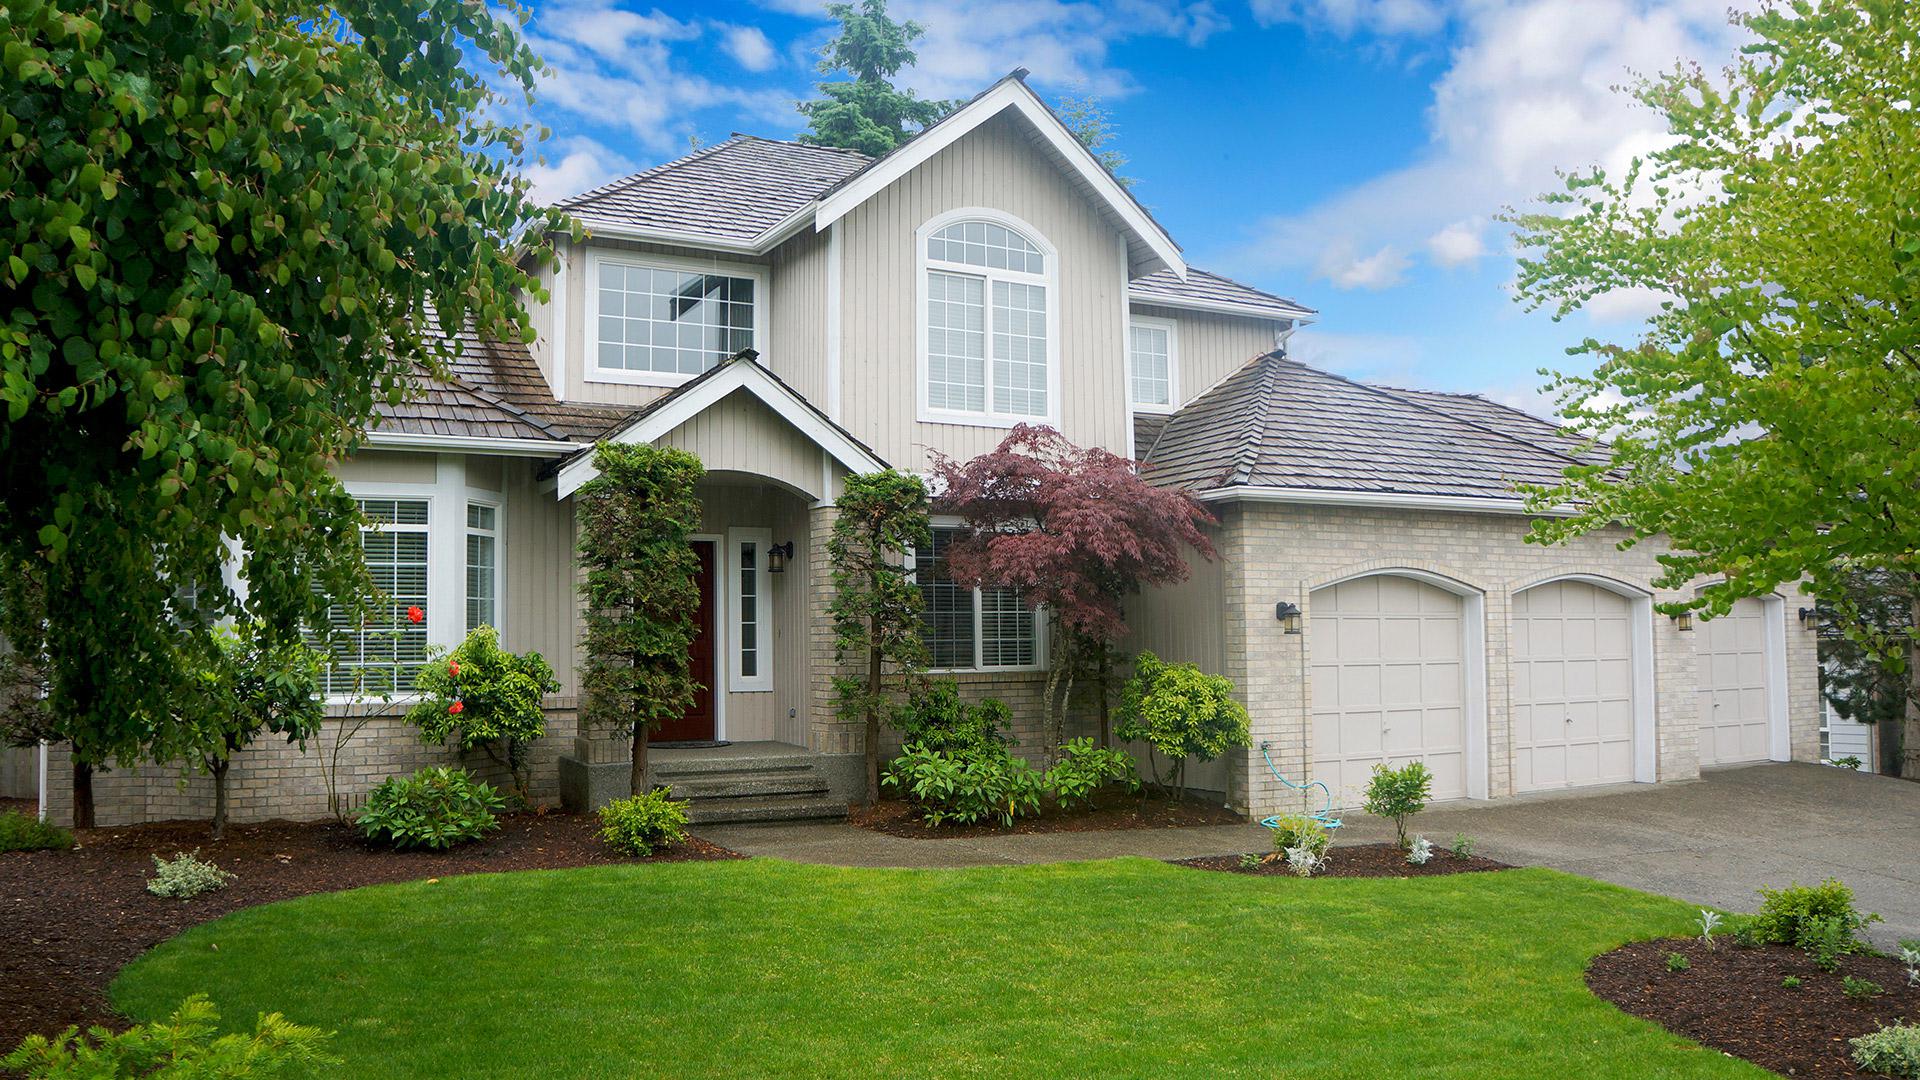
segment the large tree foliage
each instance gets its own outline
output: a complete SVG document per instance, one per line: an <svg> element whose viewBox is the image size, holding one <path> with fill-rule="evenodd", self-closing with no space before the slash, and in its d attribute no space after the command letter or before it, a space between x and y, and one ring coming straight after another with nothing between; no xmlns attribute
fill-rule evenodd
<svg viewBox="0 0 1920 1080"><path fill-rule="evenodd" d="M1080 87L1075 92L1064 95L1057 101L1056 111L1061 121L1123 187L1132 187L1136 179L1119 175L1119 171L1130 159L1111 145L1118 133L1109 111L1099 97Z"/></svg>
<svg viewBox="0 0 1920 1080"><path fill-rule="evenodd" d="M279 637L264 623L249 621L215 631L215 650L210 661L190 670L190 685L173 699L165 742L154 748L160 757L180 759L212 776L216 793L210 835L218 840L224 835L229 803L228 777L234 757L265 733L276 734L301 747L320 731L326 713L320 686L326 658L297 637Z"/></svg>
<svg viewBox="0 0 1920 1080"><path fill-rule="evenodd" d="M896 22L887 16L885 0L862 0L857 7L850 3L828 3L826 13L841 24L840 32L825 45L818 68L823 75L845 70L853 78L824 81L815 85L823 98L799 103L798 108L808 119L810 130L800 136L801 142L850 149L876 156L887 153L942 117L952 108L952 102L919 99L912 90L895 86L894 77L918 58L911 45L924 31L914 21Z"/></svg>
<svg viewBox="0 0 1920 1080"><path fill-rule="evenodd" d="M1094 674L1102 744L1109 742L1109 687L1114 647L1126 633L1123 606L1126 598L1145 587L1175 583L1187 578L1189 552L1211 560L1215 551L1204 529L1215 519L1185 492L1147 484L1128 459L1099 448L1080 448L1050 427L1020 424L992 451L963 463L935 454L934 467L940 490L935 509L961 518L969 531L949 549L950 573L962 585L1016 588L1030 607L1044 608L1051 621L1052 652L1045 700L1049 760L1059 747L1073 683L1081 670Z"/></svg>
<svg viewBox="0 0 1920 1080"><path fill-rule="evenodd" d="M869 806L879 798L879 718L893 707L889 694L909 694L919 687L928 658L921 636L922 597L905 565L908 553L931 545L926 489L919 477L888 471L847 477L826 550L835 594L828 610L834 625L837 664L855 656L863 666L859 674L838 674L833 679L839 716L863 721L865 734L866 796ZM897 679L897 687L889 691L888 675Z"/></svg>
<svg viewBox="0 0 1920 1080"><path fill-rule="evenodd" d="M47 658L49 706L80 764L133 760L165 740L166 703L195 666L215 659L209 621L171 618L183 592L210 616L259 618L281 637L357 592L356 509L327 470L354 447L378 402L397 400L414 368L437 366L451 347L436 329L471 322L499 337L531 332L515 294L536 285L508 247L514 236L562 224L527 200L525 129L497 118L530 90L541 65L492 7L453 0L19 0L0 10L0 188L8 192L0 242L0 557L41 579L37 602L0 608L0 633ZM219 572L231 541L244 554L247 600L236 597Z"/></svg>
<svg viewBox="0 0 1920 1080"><path fill-rule="evenodd" d="M1913 675L1911 635L1867 635L1845 578L1863 569L1913 578L1920 566L1920 187L1920 128L1913 108L1920 99L1920 8L1900 0L1794 0L1732 18L1755 39L1723 74L1688 66L1636 85L1632 94L1667 120L1673 141L1617 176L1597 169L1576 173L1537 210L1512 216L1528 254L1520 261L1519 290L1524 301L1565 315L1603 293L1632 289L1668 298L1631 346L1588 340L1573 351L1598 362L1593 374L1557 377L1563 413L1582 428L1611 434L1612 464L1573 469L1564 485L1535 493L1534 506L1574 503L1574 516L1541 522L1535 535L1549 542L1623 522L1638 539L1665 533L1673 543L1660 584L1673 589L1712 579L1686 606L1721 615L1738 599L1806 581L1832 606L1841 624L1892 669ZM1906 773L1920 775L1920 713L1909 712Z"/></svg>
<svg viewBox="0 0 1920 1080"><path fill-rule="evenodd" d="M1878 657L1899 650L1899 645L1911 632L1914 612L1914 577L1882 570L1851 572L1843 582L1846 604L1819 603L1823 693L1841 719L1873 725L1879 747L1881 772L1898 776L1905 743L1903 725L1909 683L1902 672L1891 670ZM1837 614L1840 606L1852 613L1844 623Z"/></svg>
<svg viewBox="0 0 1920 1080"><path fill-rule="evenodd" d="M632 739L630 794L645 794L648 783L648 737L653 728L687 713L701 684L691 673L689 652L697 631L699 560L689 540L701 523L701 507L694 490L705 469L697 457L675 448L602 442L595 450L594 464L599 474L575 494L584 595L586 599L581 725L619 731Z"/></svg>

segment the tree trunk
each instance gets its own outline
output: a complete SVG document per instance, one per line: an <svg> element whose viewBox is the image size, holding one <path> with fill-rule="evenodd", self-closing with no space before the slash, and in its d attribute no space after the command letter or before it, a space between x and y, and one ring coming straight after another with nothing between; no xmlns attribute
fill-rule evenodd
<svg viewBox="0 0 1920 1080"><path fill-rule="evenodd" d="M649 771L648 754L649 729L646 723L637 720L633 726L633 735L630 780L630 794L636 796L645 794L648 789L648 775Z"/></svg>
<svg viewBox="0 0 1920 1080"><path fill-rule="evenodd" d="M72 763L73 769L73 826L77 829L92 829L95 823L93 783L93 765L75 756Z"/></svg>
<svg viewBox="0 0 1920 1080"><path fill-rule="evenodd" d="M880 649L870 647L868 662L868 696L865 715L866 804L870 807L876 806L879 794L879 772L878 763L879 721L878 704L883 678L883 658ZM880 629L878 616L872 619L869 641L879 640Z"/></svg>
<svg viewBox="0 0 1920 1080"><path fill-rule="evenodd" d="M217 841L223 838L228 816L228 775L230 767L230 759L221 759L210 764L210 771L213 779L215 800L210 833L212 839Z"/></svg>

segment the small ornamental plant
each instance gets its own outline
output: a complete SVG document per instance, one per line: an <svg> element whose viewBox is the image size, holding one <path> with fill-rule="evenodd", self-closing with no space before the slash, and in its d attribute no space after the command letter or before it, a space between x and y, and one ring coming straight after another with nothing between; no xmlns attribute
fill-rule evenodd
<svg viewBox="0 0 1920 1080"><path fill-rule="evenodd" d="M373 791L356 821L366 837L400 849L421 848L440 850L483 837L499 827L497 816L506 802L493 787L472 777L466 770L444 767L426 767L406 777L391 777Z"/></svg>
<svg viewBox="0 0 1920 1080"><path fill-rule="evenodd" d="M1899 1023L1850 1040L1851 1057L1862 1069L1908 1080L1920 1080L1920 1025Z"/></svg>
<svg viewBox="0 0 1920 1080"><path fill-rule="evenodd" d="M290 1022L280 1013L260 1013L251 1032L220 1033L219 1013L204 994L188 997L166 1020L136 1025L119 1032L95 1025L83 1035L75 1025L56 1036L30 1035L13 1052L0 1056L0 1073L47 1080L105 1080L118 1077L217 1078L231 1080L320 1075L325 1068L340 1064L340 1059L324 1051L332 1034Z"/></svg>
<svg viewBox="0 0 1920 1080"><path fill-rule="evenodd" d="M1323 823L1305 814L1290 814L1277 817L1272 829L1275 852L1283 854L1292 848L1304 848L1317 857L1324 856L1331 844L1331 833Z"/></svg>
<svg viewBox="0 0 1920 1080"><path fill-rule="evenodd" d="M1715 948L1714 934L1723 921L1721 914L1711 909L1701 908L1696 922L1700 929L1700 938L1709 949Z"/></svg>
<svg viewBox="0 0 1920 1080"><path fill-rule="evenodd" d="M1418 866L1427 864L1433 857L1435 850L1434 844L1427 838L1423 836L1417 836L1406 850L1406 860L1408 864Z"/></svg>
<svg viewBox="0 0 1920 1080"><path fill-rule="evenodd" d="M202 894L222 889L236 879L236 875L221 869L213 862L200 859L198 849L191 853L177 853L172 860L163 860L157 855L152 857L156 870L154 877L147 881L146 890L153 895L174 899L187 900Z"/></svg>
<svg viewBox="0 0 1920 1080"><path fill-rule="evenodd" d="M1398 845L1404 850L1410 847L1407 829L1409 819L1424 809L1430 797L1432 776L1423 762L1415 761L1396 769L1383 765L1375 765L1365 793L1364 809L1369 814L1391 820L1395 825Z"/></svg>
<svg viewBox="0 0 1920 1080"><path fill-rule="evenodd" d="M645 794L612 801L599 810L602 840L623 853L640 857L650 856L659 848L681 843L686 841L689 803L685 801L673 801L670 788L657 788Z"/></svg>
<svg viewBox="0 0 1920 1080"><path fill-rule="evenodd" d="M1667 954L1666 963L1667 971L1674 973L1681 973L1690 969L1690 962L1686 956L1677 952Z"/></svg>

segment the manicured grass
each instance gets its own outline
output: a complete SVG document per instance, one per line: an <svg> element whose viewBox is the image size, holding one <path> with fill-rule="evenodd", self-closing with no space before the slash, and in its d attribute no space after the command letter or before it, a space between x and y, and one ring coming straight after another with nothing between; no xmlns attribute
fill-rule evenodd
<svg viewBox="0 0 1920 1080"><path fill-rule="evenodd" d="M364 889L253 908L183 934L128 968L112 988L115 1004L139 1019L159 1016L192 991L206 991L235 1025L269 1009L339 1032L334 1047L357 1076L1295 1076L1326 1080L1390 1077L1762 1077L1770 1074L1683 1041L1591 997L1581 979L1587 958L1630 939L1686 932L1694 911L1675 902L1541 869L1433 878L1294 881L1195 871L1143 860L952 871L832 869L762 859L476 876Z"/></svg>

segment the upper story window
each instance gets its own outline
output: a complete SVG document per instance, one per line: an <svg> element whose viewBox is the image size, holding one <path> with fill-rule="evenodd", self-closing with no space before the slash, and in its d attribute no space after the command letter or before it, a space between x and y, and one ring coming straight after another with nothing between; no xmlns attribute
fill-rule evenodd
<svg viewBox="0 0 1920 1080"><path fill-rule="evenodd" d="M761 274L756 268L683 265L654 259L624 259L596 253L589 257L591 350L588 377L595 380L673 386L712 368L741 349L758 347L763 288Z"/></svg>
<svg viewBox="0 0 1920 1080"><path fill-rule="evenodd" d="M499 507L479 502L469 502L467 508L466 561L466 628L469 632L481 625L499 627L500 571L499 548Z"/></svg>
<svg viewBox="0 0 1920 1080"><path fill-rule="evenodd" d="M1035 239L1009 224L970 217L948 223L935 222L923 231L923 419L941 422L1005 424L1028 420L1047 420L1054 416L1057 372L1052 286L1056 269L1054 256Z"/></svg>
<svg viewBox="0 0 1920 1080"><path fill-rule="evenodd" d="M1135 411L1171 411L1177 404L1177 325L1171 320L1134 315L1129 328L1129 391L1131 405Z"/></svg>

